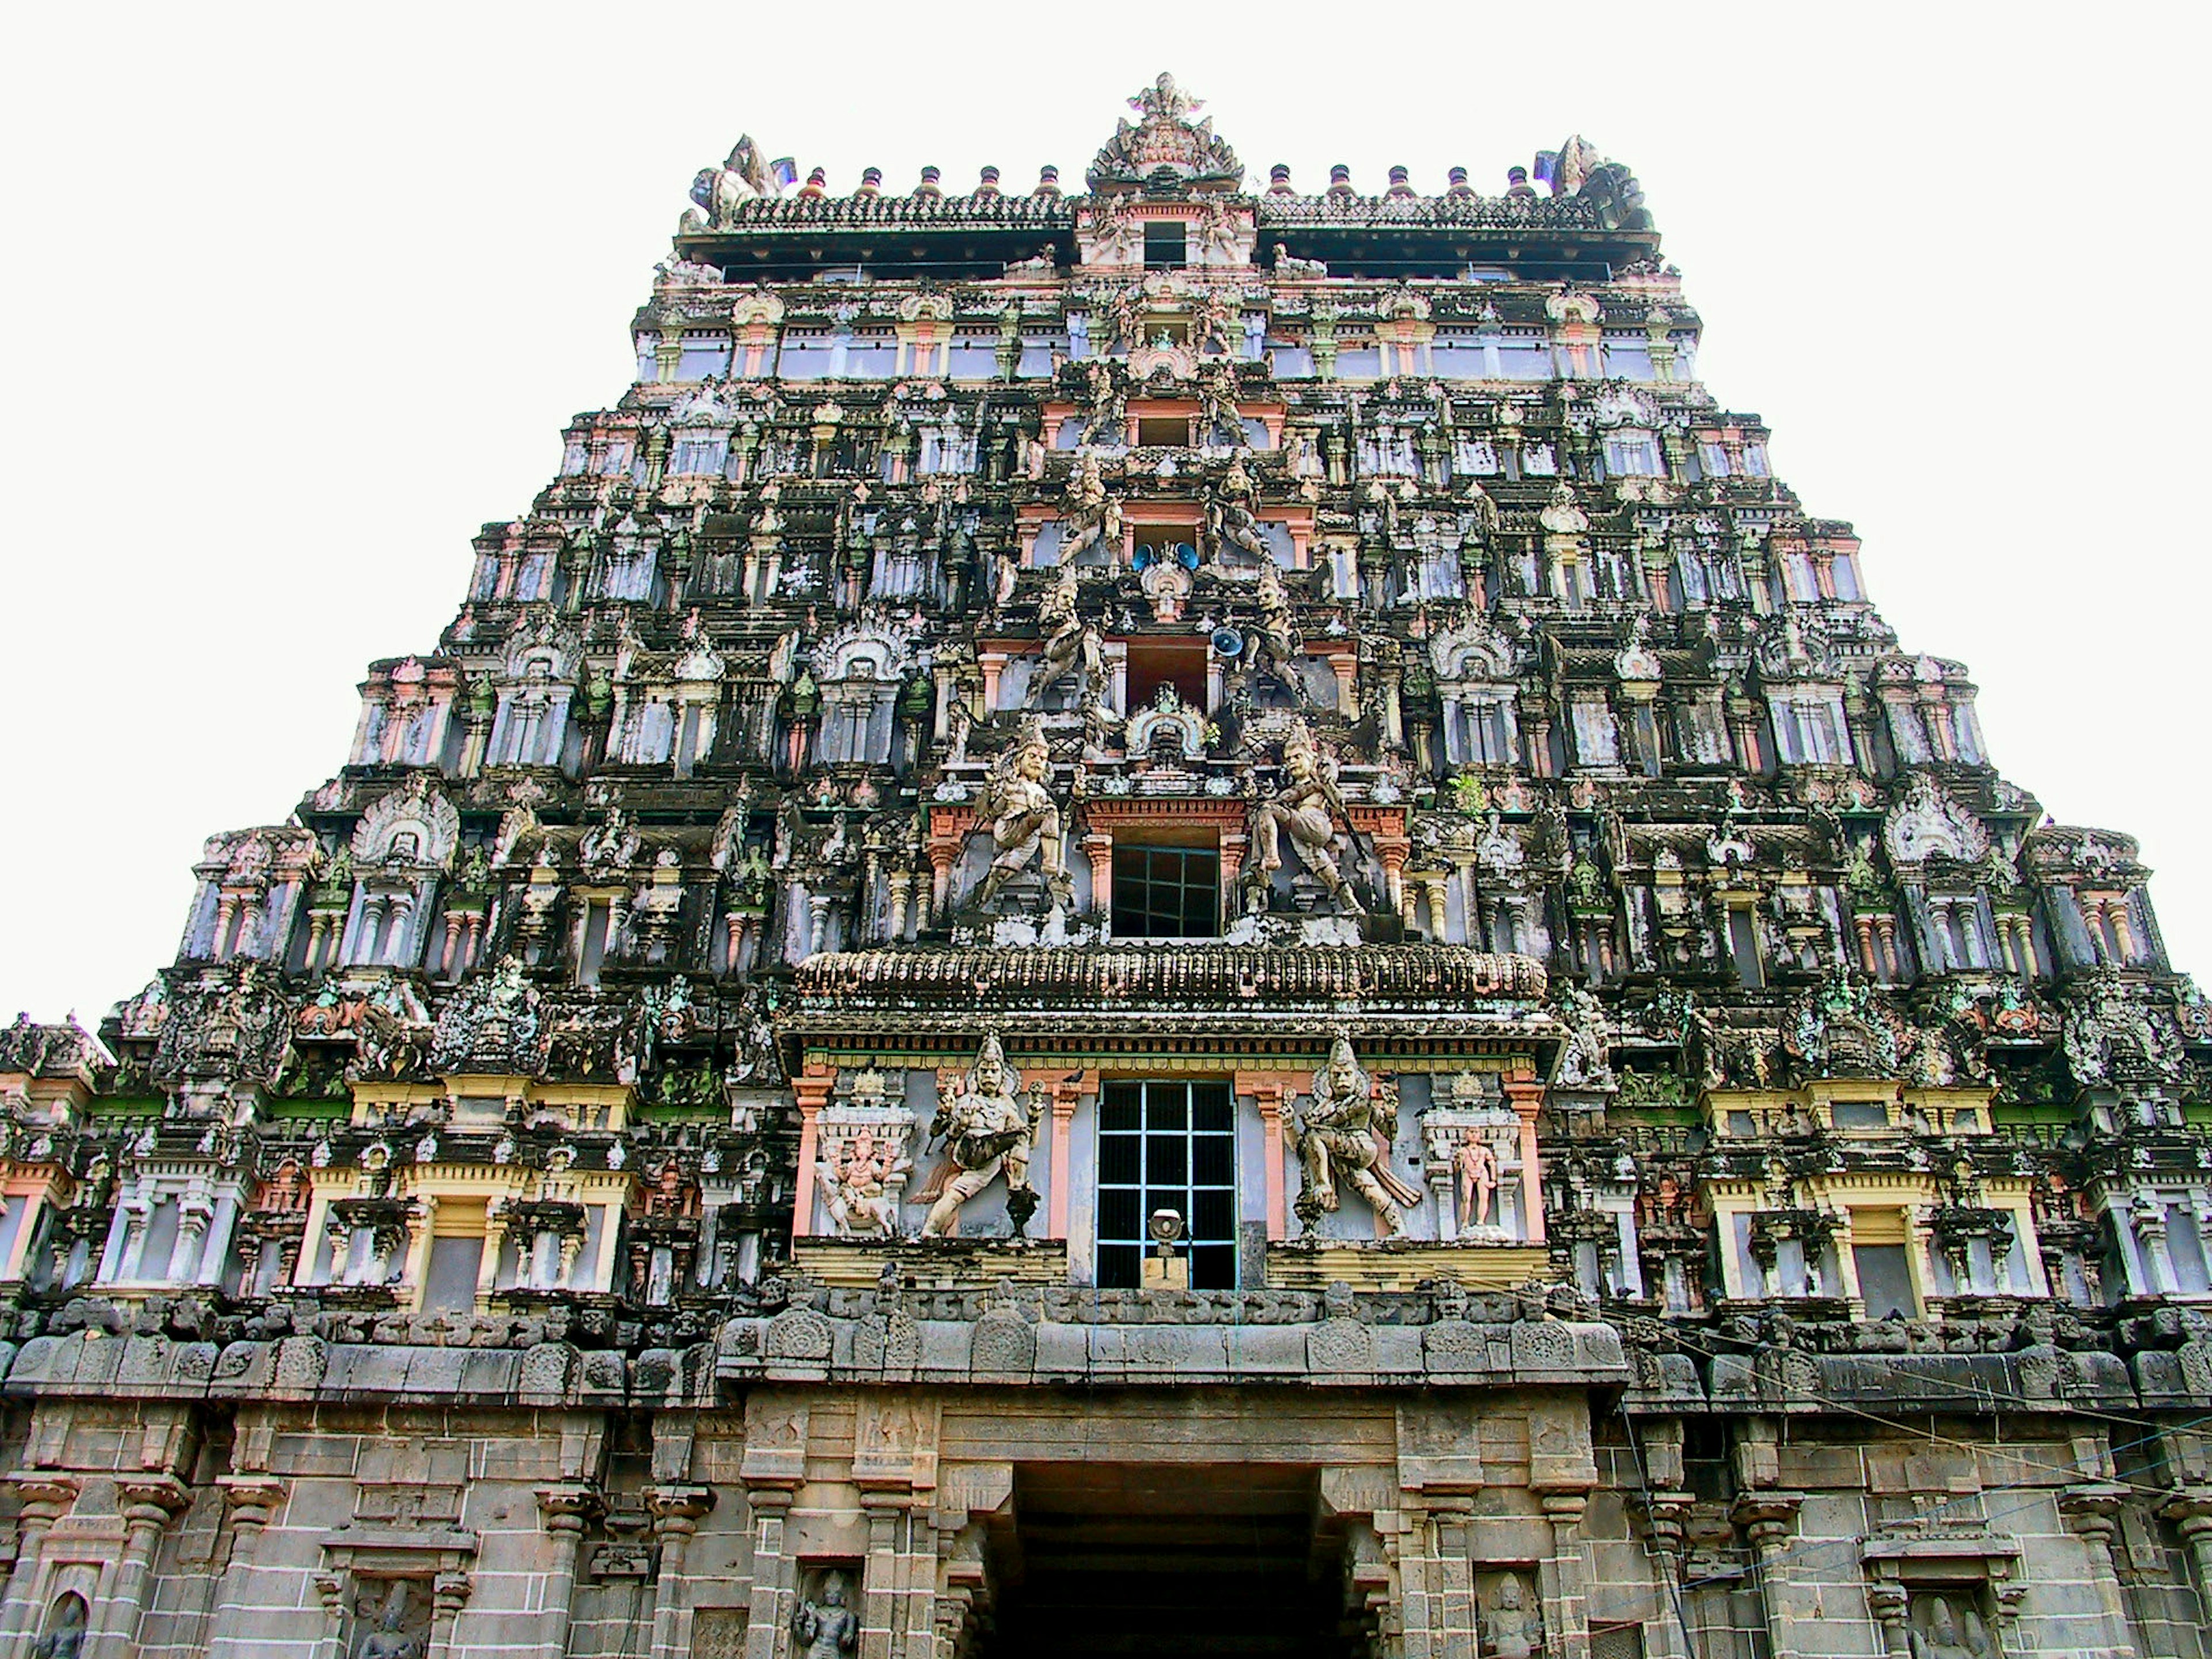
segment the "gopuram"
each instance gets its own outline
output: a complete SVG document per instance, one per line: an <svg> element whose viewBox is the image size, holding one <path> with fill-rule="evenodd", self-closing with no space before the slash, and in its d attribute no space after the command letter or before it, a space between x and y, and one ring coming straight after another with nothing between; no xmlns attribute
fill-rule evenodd
<svg viewBox="0 0 2212 1659"><path fill-rule="evenodd" d="M2053 823L1990 762L1964 666L1904 648L1868 599L1857 540L1771 476L1765 428L1698 381L1699 323L1629 170L1573 137L1502 186L1252 178L1195 100L1163 75L1073 183L787 180L750 139L702 173L633 331L635 381L566 431L556 476L526 512L478 535L463 601L434 649L370 664L349 751L287 823L210 838L177 958L94 1033L22 1020L0 1035L0 1659L2202 1659L2212 1549L2212 1010L2166 957L2134 841Z"/></svg>

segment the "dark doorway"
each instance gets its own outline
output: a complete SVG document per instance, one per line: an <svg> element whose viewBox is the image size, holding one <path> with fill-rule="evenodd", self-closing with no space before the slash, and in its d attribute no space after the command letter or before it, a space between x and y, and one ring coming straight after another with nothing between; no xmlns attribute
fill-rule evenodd
<svg viewBox="0 0 2212 1659"><path fill-rule="evenodd" d="M1017 1471L1012 1547L1006 1552L995 1628L984 1646L983 1659L1133 1659L1160 1654L1180 1659L1347 1659L1338 1545L1316 1538L1317 1488L1313 1470L1261 1465L1069 1464L1029 1466Z"/></svg>

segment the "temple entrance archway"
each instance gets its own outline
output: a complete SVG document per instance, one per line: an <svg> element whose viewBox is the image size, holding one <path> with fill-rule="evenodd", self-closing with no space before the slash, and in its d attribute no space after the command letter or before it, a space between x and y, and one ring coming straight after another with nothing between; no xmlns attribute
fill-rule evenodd
<svg viewBox="0 0 2212 1659"><path fill-rule="evenodd" d="M1158 1653L1190 1659L1345 1659L1353 1650L1344 1624L1340 1535L1322 1512L1317 1469L1278 1464L1048 1462L1017 1467L1011 1516L993 1542L1001 1576L998 1607L978 1659L1133 1659Z"/></svg>

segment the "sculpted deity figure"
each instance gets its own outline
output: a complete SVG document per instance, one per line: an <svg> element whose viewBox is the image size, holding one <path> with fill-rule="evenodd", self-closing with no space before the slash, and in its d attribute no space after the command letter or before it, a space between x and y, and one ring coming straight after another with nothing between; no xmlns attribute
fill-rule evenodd
<svg viewBox="0 0 2212 1659"><path fill-rule="evenodd" d="M1025 1108L1018 1094L1020 1079L1007 1066L997 1036L987 1036L975 1065L948 1099L941 1103L931 1126L931 1137L945 1140L949 1164L939 1174L942 1185L921 1228L923 1237L947 1237L957 1232L962 1205L979 1194L1003 1170L1007 1185L1009 1211L1019 1223L1036 1201L1029 1177L1030 1161L1043 1102L1033 1092Z"/></svg>
<svg viewBox="0 0 2212 1659"><path fill-rule="evenodd" d="M1540 1615L1528 1605L1528 1595L1518 1574L1508 1573L1502 1578L1488 1607L1484 1610L1484 1620L1490 1652L1501 1659L1529 1659L1543 1641Z"/></svg>
<svg viewBox="0 0 2212 1659"><path fill-rule="evenodd" d="M1496 1152L1479 1132L1469 1133L1461 1144L1453 1160L1458 1180L1461 1228L1487 1226L1492 1224L1494 1197L1499 1181L1499 1168Z"/></svg>
<svg viewBox="0 0 2212 1659"><path fill-rule="evenodd" d="M424 1644L404 1630L405 1587L403 1583L392 1585L376 1626L365 1634L358 1650L357 1659L422 1659Z"/></svg>
<svg viewBox="0 0 2212 1659"><path fill-rule="evenodd" d="M1200 441L1215 442L1222 432L1230 434L1230 441L1242 445L1245 433L1237 404L1238 389L1234 368L1227 357L1211 358L1200 371L1197 386L1200 405ZM1249 477L1246 481L1247 494L1249 489ZM1225 329L1225 318L1220 325ZM1241 456L1236 465L1241 467Z"/></svg>
<svg viewBox="0 0 2212 1659"><path fill-rule="evenodd" d="M802 1659L846 1659L855 1651L860 1626L858 1617L847 1605L847 1592L843 1574L833 1571L824 1577L817 1598L803 1599L792 1613L791 1628L793 1638L802 1646Z"/></svg>
<svg viewBox="0 0 2212 1659"><path fill-rule="evenodd" d="M1003 884L1033 862L1036 863L1054 902L1064 908L1073 908L1073 889L1062 861L1063 814L1047 787L1051 775L1049 750L1041 728L1030 721L996 766L977 805L977 823L988 829L995 848L988 875L977 895L977 905L988 905Z"/></svg>
<svg viewBox="0 0 2212 1659"><path fill-rule="evenodd" d="M1096 624L1081 617L1078 608L1080 579L1076 566L1069 562L1061 566L1060 576L1040 601L1039 623L1047 630L1042 661L1027 691L1026 706L1035 707L1062 677L1080 666L1085 687L1097 684L1103 677L1103 635Z"/></svg>
<svg viewBox="0 0 2212 1659"><path fill-rule="evenodd" d="M1305 1231L1310 1234L1322 1214L1336 1212L1340 1204L1340 1185L1349 1185L1370 1202L1390 1237L1403 1235L1402 1206L1419 1202L1419 1194L1402 1182L1389 1167L1389 1158L1396 1127L1395 1089L1377 1086L1358 1064L1348 1037L1340 1033L1334 1038L1327 1065L1314 1074L1310 1096L1294 1112L1286 1137L1304 1170L1303 1189L1295 1206Z"/></svg>
<svg viewBox="0 0 2212 1659"><path fill-rule="evenodd" d="M1948 1597L1934 1597L1925 1628L1912 1630L1908 1642L1913 1659L1992 1659L1993 1650L1984 1625L1969 1610L1962 1620Z"/></svg>
<svg viewBox="0 0 2212 1659"><path fill-rule="evenodd" d="M741 136L721 167L703 169L696 175L690 194L692 200L708 212L702 224L694 214L686 213L683 228L687 233L707 228L721 228L734 222L740 204L770 194L770 185L766 163L750 135Z"/></svg>
<svg viewBox="0 0 2212 1659"><path fill-rule="evenodd" d="M34 1643L32 1650L35 1659L80 1659L86 1637L87 1610L82 1599L73 1593L64 1595L54 1613L52 1627Z"/></svg>
<svg viewBox="0 0 2212 1659"><path fill-rule="evenodd" d="M1305 685L1297 669L1299 642L1288 594L1274 566L1271 562L1261 565L1255 596L1261 616L1260 625L1253 638L1252 672L1273 678L1302 702L1305 700Z"/></svg>
<svg viewBox="0 0 2212 1659"><path fill-rule="evenodd" d="M819 1172L823 1182L826 1206L842 1237L873 1234L893 1237L899 1231L896 1208L889 1191L889 1180L908 1167L903 1158L895 1163L889 1151L870 1133L863 1129L844 1140L841 1159L823 1158Z"/></svg>
<svg viewBox="0 0 2212 1659"><path fill-rule="evenodd" d="M1340 822L1348 841L1350 814L1334 781L1334 769L1302 721L1285 741L1285 782L1274 796L1255 805L1250 830L1261 872L1271 872L1281 866L1280 837L1286 829L1305 870L1321 882L1336 903L1356 914L1363 909L1340 866L1338 848Z"/></svg>
<svg viewBox="0 0 2212 1659"><path fill-rule="evenodd" d="M1107 493L1096 455L1085 454L1073 473L1062 508L1063 537L1057 555L1063 570L1062 584L1071 584L1077 556L1091 547L1103 541L1110 550L1121 538L1122 520L1120 501Z"/></svg>
<svg viewBox="0 0 2212 1659"><path fill-rule="evenodd" d="M1328 276L1328 268L1325 262L1296 258L1290 255L1285 245L1279 242L1273 246L1275 274L1281 280L1318 280Z"/></svg>
<svg viewBox="0 0 2212 1659"><path fill-rule="evenodd" d="M1126 439L1126 395L1116 383L1110 362L1103 357L1085 358L1088 408L1084 432L1086 441L1119 444ZM1125 329L1121 337L1126 343L1133 343L1133 337Z"/></svg>
<svg viewBox="0 0 2212 1659"><path fill-rule="evenodd" d="M1223 544L1231 544L1254 557L1263 568L1273 563L1273 557L1252 507L1254 483L1240 457L1234 459L1206 504L1206 556L1209 563L1218 567Z"/></svg>

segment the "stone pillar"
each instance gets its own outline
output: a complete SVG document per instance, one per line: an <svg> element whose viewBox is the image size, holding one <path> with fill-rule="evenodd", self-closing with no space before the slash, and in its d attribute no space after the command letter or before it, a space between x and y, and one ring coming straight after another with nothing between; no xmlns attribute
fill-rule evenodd
<svg viewBox="0 0 2212 1659"><path fill-rule="evenodd" d="M1801 1494L1752 1491L1739 1497L1731 1517L1749 1538L1758 1559L1760 1596L1767 1617L1770 1651L1778 1655L1796 1654L1803 1650L1796 1638L1789 1565L1789 1543L1802 1500Z"/></svg>
<svg viewBox="0 0 2212 1659"><path fill-rule="evenodd" d="M137 1633L150 1577L154 1553L171 1516L186 1506L190 1495L174 1476L155 1475L123 1478L118 1481L118 1497L127 1531L109 1594L90 1612L89 1659L128 1659L138 1650Z"/></svg>
<svg viewBox="0 0 2212 1659"><path fill-rule="evenodd" d="M1886 1653L1891 1659L1911 1659L1911 1650L1908 1591L1901 1583L1880 1579L1868 1585L1867 1595L1869 1610L1880 1626Z"/></svg>
<svg viewBox="0 0 2212 1659"><path fill-rule="evenodd" d="M746 1659L775 1659L779 1633L786 1616L792 1565L784 1550L788 1511L796 1493L794 1486L755 1486L748 1488L748 1502L755 1521L751 1585L747 1627Z"/></svg>
<svg viewBox="0 0 2212 1659"><path fill-rule="evenodd" d="M282 1483L264 1474L243 1474L219 1476L217 1481L231 1514L232 1536L228 1558L216 1596L209 1642L210 1659L251 1659L259 1647L259 1638L246 1632L251 1618L248 1589L254 1573L254 1558L266 1525L284 1500L285 1490Z"/></svg>
<svg viewBox="0 0 2212 1659"><path fill-rule="evenodd" d="M37 1630L40 1608L37 1598L43 1544L52 1525L73 1506L78 1486L73 1477L26 1471L9 1477L21 1497L16 1558L0 1608L0 1648L11 1651L14 1638Z"/></svg>
<svg viewBox="0 0 2212 1659"><path fill-rule="evenodd" d="M700 1519L713 1508L713 1489L702 1486L671 1485L648 1489L645 1497L660 1547L659 1571L656 1580L652 1659L681 1659L689 1651L687 1608L680 1605L688 1545Z"/></svg>
<svg viewBox="0 0 2212 1659"><path fill-rule="evenodd" d="M580 1550L584 1529L603 1506L598 1491L587 1482L564 1482L536 1492L553 1554L547 1573L539 1650L544 1659L566 1659Z"/></svg>
<svg viewBox="0 0 2212 1659"><path fill-rule="evenodd" d="M2160 1514L2173 1522L2189 1553L2205 1594L2212 1594L2212 1486L2197 1486L2180 1488L2160 1507Z"/></svg>
<svg viewBox="0 0 2212 1659"><path fill-rule="evenodd" d="M1551 1550L1538 1569L1551 1653L1561 1659L1589 1659L1590 1646L1588 1614L1588 1571L1580 1536L1588 1494L1578 1492L1551 1492L1542 1494L1541 1502L1552 1534Z"/></svg>
<svg viewBox="0 0 2212 1659"><path fill-rule="evenodd" d="M2109 1629L2110 1653L2132 1659L2139 1651L2132 1638L2120 1587L2113 1548L2118 1528L2118 1515L2129 1489L2117 1483L2091 1482L2068 1487L2058 1494L2058 1507L2069 1527L2081 1535L2084 1542L2090 1580L2106 1614Z"/></svg>

